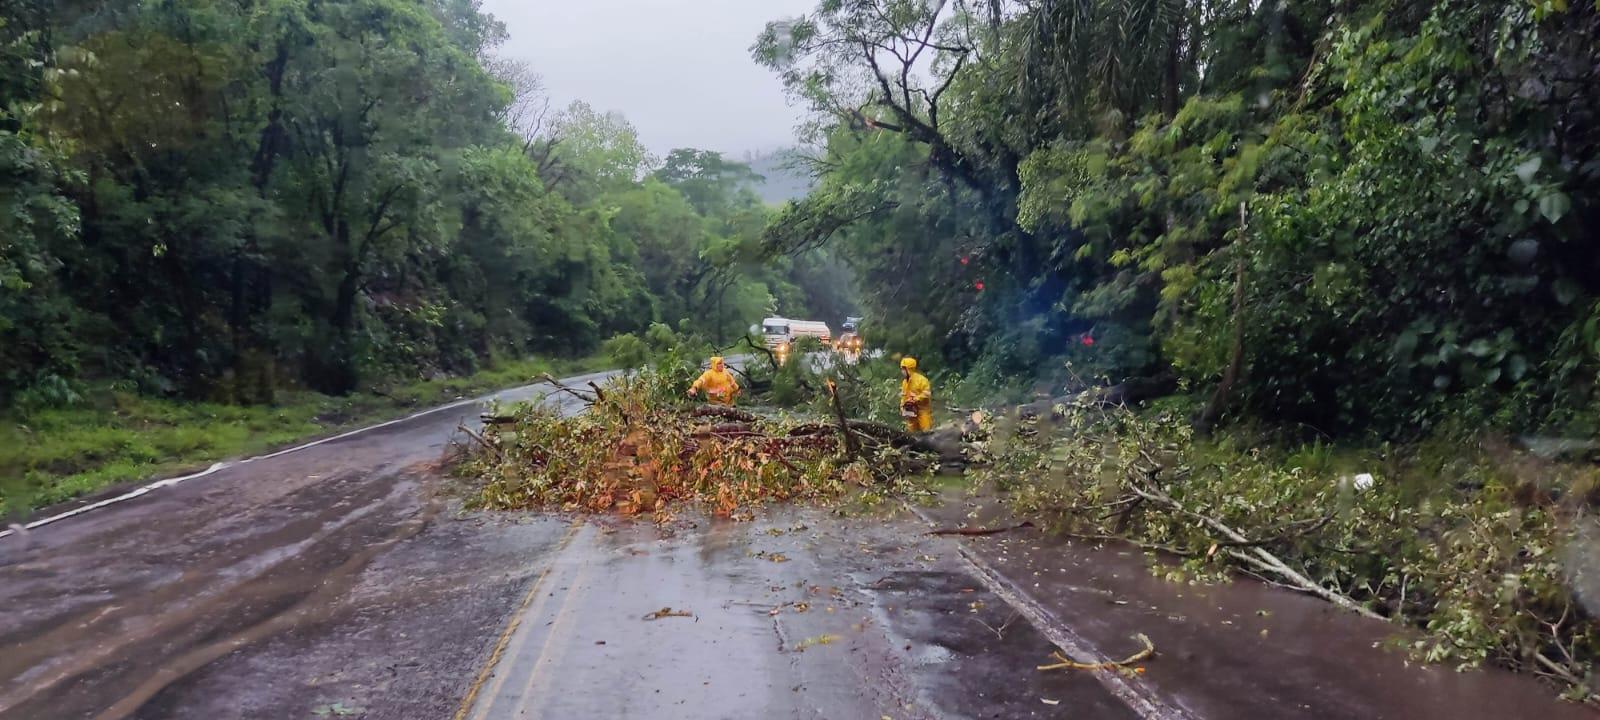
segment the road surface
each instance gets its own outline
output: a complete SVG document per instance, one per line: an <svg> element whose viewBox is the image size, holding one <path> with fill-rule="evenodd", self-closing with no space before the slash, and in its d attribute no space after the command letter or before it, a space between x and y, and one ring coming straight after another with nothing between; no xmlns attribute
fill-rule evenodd
<svg viewBox="0 0 1600 720"><path fill-rule="evenodd" d="M833 508L773 508L754 522L736 523L684 516L670 525L544 514L467 514L436 467L458 423L476 419L478 404L432 413L272 458L240 464L0 542L0 718L643 718L1281 718L1548 717L1591 717L1586 711L1552 701L1547 688L1496 673L1461 674L1408 667L1403 657L1371 648L1392 630L1339 614L1311 600L1244 583L1217 588L1191 588L1153 580L1136 554L1064 544L1031 530L975 540L929 536L929 523L998 522L993 504L954 493L943 505L850 517ZM1057 647L1082 657L1126 655L1134 632L1149 633L1163 653L1138 673L1037 671ZM504 401L546 397L547 385L502 393Z"/></svg>

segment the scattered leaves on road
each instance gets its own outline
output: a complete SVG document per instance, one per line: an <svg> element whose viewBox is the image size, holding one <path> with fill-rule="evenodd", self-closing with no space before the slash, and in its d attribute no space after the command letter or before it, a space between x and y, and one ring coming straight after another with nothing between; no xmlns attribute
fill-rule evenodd
<svg viewBox="0 0 1600 720"><path fill-rule="evenodd" d="M796 652L802 652L810 647L822 645L829 645L841 639L839 636L831 634L824 634L812 638L808 638L803 640L795 646Z"/></svg>

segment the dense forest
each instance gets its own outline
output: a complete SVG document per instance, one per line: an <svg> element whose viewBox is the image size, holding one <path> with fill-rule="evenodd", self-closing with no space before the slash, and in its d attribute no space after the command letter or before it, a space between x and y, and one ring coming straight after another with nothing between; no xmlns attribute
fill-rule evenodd
<svg viewBox="0 0 1600 720"><path fill-rule="evenodd" d="M1003 407L1005 398L1033 398L982 442L994 459L974 480L1068 537L1129 542L1174 563L1151 562L1155 574L1177 580L1250 575L1414 628L1413 657L1468 666L1487 662L1552 679L1572 698L1593 703L1600 631L1587 579L1593 572L1600 386L1600 3L1535 0L1217 2L1213 0L821 0L808 15L770 22L751 50L812 111L802 131L817 186L771 220L762 244L775 257L827 249L858 273L870 342L918 355L951 406Z"/></svg>
<svg viewBox="0 0 1600 720"><path fill-rule="evenodd" d="M1192 393L1209 397L1202 420L1252 416L1311 434L1415 433L1454 417L1518 428L1570 424L1595 407L1600 351L1600 207L1593 191L1600 179L1600 14L1593 3L1537 0L1354 3L1299 0L1277 3L1156 0L1116 3L1057 0L827 0L806 16L771 23L752 51L816 112L804 130L820 186L776 218L766 234L767 250L781 254L830 247L857 270L878 339L943 361L975 378L1033 377L1071 364L1084 377L1172 376Z"/></svg>
<svg viewBox="0 0 1600 720"><path fill-rule="evenodd" d="M242 0L235 2L60 2L17 0L0 12L0 407L71 404L91 383L108 381L147 394L240 403L268 402L282 386L341 394L384 379L467 373L501 356L586 354L607 338L661 323L711 340L732 339L768 310L849 307L847 279L821 254L763 263L759 235L769 216L749 167L708 151L685 148L654 159L625 118L577 103L553 110L535 71L494 55L507 33L472 0Z"/></svg>
<svg viewBox="0 0 1600 720"><path fill-rule="evenodd" d="M945 440L979 486L1049 528L1095 542L1127 541L1175 563L1151 565L1170 578L1221 579L1241 571L1423 632L1411 649L1429 662L1493 663L1554 678L1574 697L1599 704L1600 614L1591 606L1600 488L1600 112L1600 0L1444 0L1428 3L1309 0L820 0L809 14L770 22L748 49L806 111L794 150L737 159L691 147L654 157L625 117L578 102L554 108L536 70L497 54L508 33L473 0L7 0L0 22L0 509L16 514L114 484L331 431L370 416L531 380L554 358L649 370L616 380L639 411L610 417L689 437L663 418L694 419L685 393L710 347L732 348L761 315L860 316L871 353L854 363L752 363L749 399L836 420L841 449L813 468L842 469L871 496L916 474L861 454L850 418L900 419L900 356L912 353L931 374L941 428L918 438L869 422L902 450ZM797 466L765 449L733 471L792 484ZM518 421L563 431L565 420L528 408ZM594 459L629 444L588 433Z"/></svg>

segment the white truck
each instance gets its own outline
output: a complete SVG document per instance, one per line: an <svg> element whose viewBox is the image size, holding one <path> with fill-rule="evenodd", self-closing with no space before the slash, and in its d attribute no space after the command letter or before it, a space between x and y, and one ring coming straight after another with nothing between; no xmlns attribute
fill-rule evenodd
<svg viewBox="0 0 1600 720"><path fill-rule="evenodd" d="M766 347L776 354L781 363L785 360L793 343L801 338L810 337L818 339L825 347L831 345L833 339L831 330L824 322L787 319L779 317L772 317L762 320L761 329Z"/></svg>

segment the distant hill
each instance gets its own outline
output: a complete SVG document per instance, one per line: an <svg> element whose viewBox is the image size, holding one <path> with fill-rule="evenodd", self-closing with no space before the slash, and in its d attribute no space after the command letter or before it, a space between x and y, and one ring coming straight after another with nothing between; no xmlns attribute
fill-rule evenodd
<svg viewBox="0 0 1600 720"><path fill-rule="evenodd" d="M749 165L755 173L762 176L764 180L756 185L756 193L768 204L780 204L788 200L797 199L807 194L813 186L814 180L803 168L793 167L795 150L791 149L781 149L765 153L747 153L742 161Z"/></svg>

